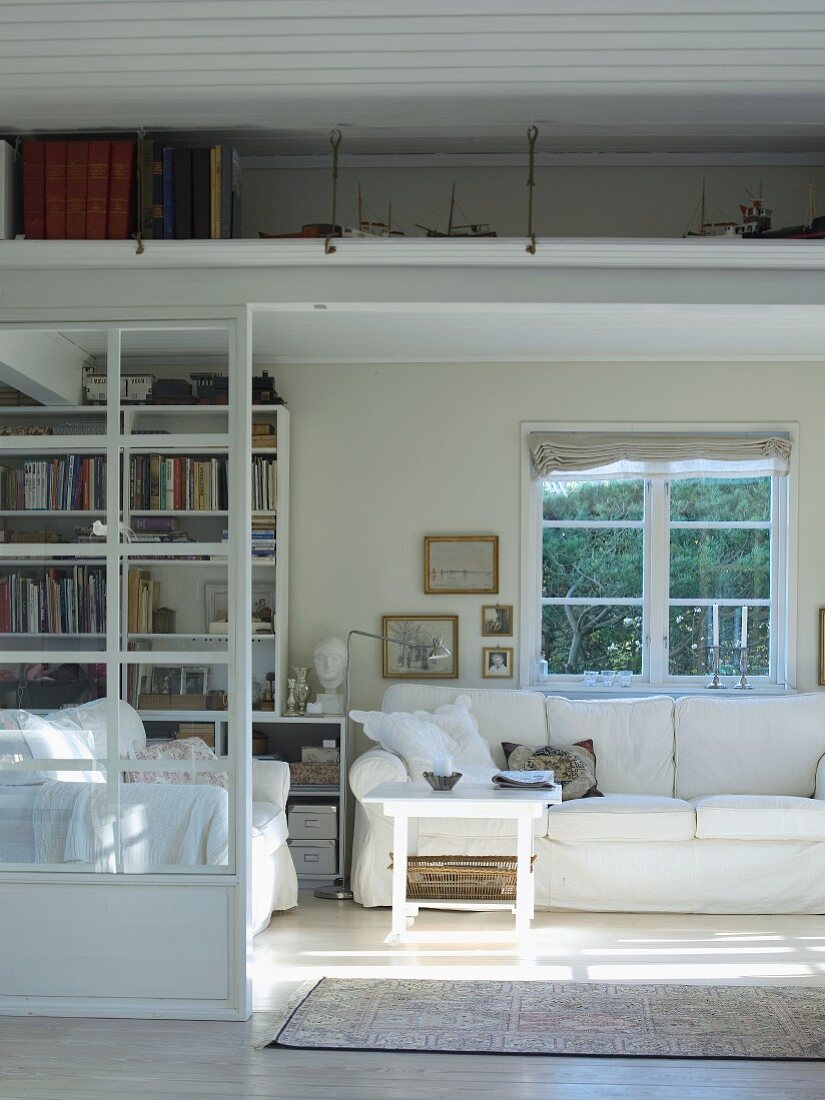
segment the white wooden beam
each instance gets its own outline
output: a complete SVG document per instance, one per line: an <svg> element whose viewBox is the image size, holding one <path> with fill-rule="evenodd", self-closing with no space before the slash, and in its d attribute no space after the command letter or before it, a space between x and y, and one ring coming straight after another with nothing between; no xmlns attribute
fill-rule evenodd
<svg viewBox="0 0 825 1100"><path fill-rule="evenodd" d="M88 355L59 333L15 332L0 332L0 382L13 387L37 401L51 405L81 405L83 364L90 362Z"/></svg>

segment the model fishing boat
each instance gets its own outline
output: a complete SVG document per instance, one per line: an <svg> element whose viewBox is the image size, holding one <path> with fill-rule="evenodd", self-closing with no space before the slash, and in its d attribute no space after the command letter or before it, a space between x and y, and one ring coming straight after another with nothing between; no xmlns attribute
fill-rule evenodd
<svg viewBox="0 0 825 1100"><path fill-rule="evenodd" d="M683 236L721 236L746 239L825 239L825 216L817 216L815 210L815 193L813 183L809 188L808 216L805 223L772 229L772 210L766 206L760 190L759 198L751 197L750 202L739 204L741 222L726 220L716 222L708 219L708 207L703 179L699 205L699 231L688 230Z"/></svg>
<svg viewBox="0 0 825 1100"><path fill-rule="evenodd" d="M453 183L449 205L448 225L446 233L437 228L424 225L416 222L417 227L423 229L428 237L434 238L457 237L496 237L496 232L491 230L488 223L477 223L455 224L455 215L457 207L455 197L455 183ZM461 216L465 215L460 211Z"/></svg>
<svg viewBox="0 0 825 1100"><path fill-rule="evenodd" d="M269 239L326 238L330 237L355 239L403 235L401 231L392 227L392 204L388 204L387 221L374 220L364 215L364 205L361 184L357 188L357 226L352 226L327 223L309 223L301 226L300 231L283 234L275 234L259 231L259 237Z"/></svg>

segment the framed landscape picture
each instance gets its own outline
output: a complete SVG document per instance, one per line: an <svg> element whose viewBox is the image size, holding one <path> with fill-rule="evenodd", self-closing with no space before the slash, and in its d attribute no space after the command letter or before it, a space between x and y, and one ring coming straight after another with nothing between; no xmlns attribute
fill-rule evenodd
<svg viewBox="0 0 825 1100"><path fill-rule="evenodd" d="M383 642L383 677L395 679L458 678L458 615L413 615L391 614L382 617L382 635L392 640ZM442 645L449 650L449 656L435 660L431 655L435 645Z"/></svg>
<svg viewBox="0 0 825 1100"><path fill-rule="evenodd" d="M426 593L461 594L489 593L494 595L499 589L498 566L498 536L426 536L424 542L424 588Z"/></svg>

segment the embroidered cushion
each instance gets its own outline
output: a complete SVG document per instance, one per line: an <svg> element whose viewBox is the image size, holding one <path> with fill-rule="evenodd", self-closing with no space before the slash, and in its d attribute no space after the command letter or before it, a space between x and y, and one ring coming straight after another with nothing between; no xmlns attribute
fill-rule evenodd
<svg viewBox="0 0 825 1100"><path fill-rule="evenodd" d="M213 750L201 739L196 737L172 741L167 744L141 745L138 741L133 742L131 757L136 760L171 760L192 762L192 770L136 771L124 773L124 782L139 783L170 784L201 784L214 785L227 790L228 780L227 773L207 771L197 767L196 761L213 761L218 759Z"/></svg>
<svg viewBox="0 0 825 1100"><path fill-rule="evenodd" d="M555 781L561 785L563 802L584 797L602 796L596 785L596 759L591 739L563 748L547 745L539 748L507 742L502 743L509 770L553 770Z"/></svg>

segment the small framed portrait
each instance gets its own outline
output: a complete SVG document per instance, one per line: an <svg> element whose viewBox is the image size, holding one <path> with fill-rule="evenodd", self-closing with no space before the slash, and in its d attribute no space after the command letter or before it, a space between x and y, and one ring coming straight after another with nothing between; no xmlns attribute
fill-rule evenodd
<svg viewBox="0 0 825 1100"><path fill-rule="evenodd" d="M501 636L508 637L513 635L513 605L496 605L482 605L482 636Z"/></svg>
<svg viewBox="0 0 825 1100"><path fill-rule="evenodd" d="M383 645L383 677L393 679L458 678L458 615L408 615L394 614L383 616L381 633L387 639ZM448 652L439 654L439 650Z"/></svg>
<svg viewBox="0 0 825 1100"><path fill-rule="evenodd" d="M498 536L427 536L424 540L424 591L429 594L496 594L499 590L498 567Z"/></svg>
<svg viewBox="0 0 825 1100"><path fill-rule="evenodd" d="M819 669L818 684L825 687L825 607L819 609Z"/></svg>
<svg viewBox="0 0 825 1100"><path fill-rule="evenodd" d="M184 666L181 671L182 681L182 685L181 694L190 695L206 695L208 690L209 666Z"/></svg>
<svg viewBox="0 0 825 1100"><path fill-rule="evenodd" d="M178 666L171 667L158 665L151 668L150 677L150 690L152 694L169 695L181 695L182 677L182 669Z"/></svg>
<svg viewBox="0 0 825 1100"><path fill-rule="evenodd" d="M513 647L485 647L483 651L482 674L483 678L513 678Z"/></svg>

